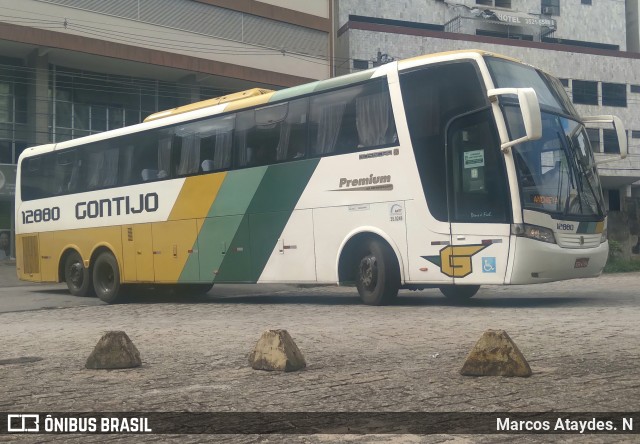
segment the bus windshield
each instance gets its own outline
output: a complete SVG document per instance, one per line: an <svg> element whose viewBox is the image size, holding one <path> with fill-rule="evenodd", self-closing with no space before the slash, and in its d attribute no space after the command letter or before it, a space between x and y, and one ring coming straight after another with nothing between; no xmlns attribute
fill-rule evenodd
<svg viewBox="0 0 640 444"><path fill-rule="evenodd" d="M566 95L559 81L533 68L501 59L487 57L487 63L497 88L520 87L533 87L539 99L542 113L542 137L538 140L526 142L515 146L513 150L523 209L535 210L550 213L553 217L567 219L584 217L599 218L604 217L604 203L591 145L584 127L579 121L577 113ZM503 110L508 129L512 138L518 138L525 134L521 115L515 99L511 102L508 97L503 102Z"/></svg>

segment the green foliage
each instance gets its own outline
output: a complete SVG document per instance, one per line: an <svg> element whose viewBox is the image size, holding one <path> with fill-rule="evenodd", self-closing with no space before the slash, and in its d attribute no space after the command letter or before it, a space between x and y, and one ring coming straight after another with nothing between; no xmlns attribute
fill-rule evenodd
<svg viewBox="0 0 640 444"><path fill-rule="evenodd" d="M609 245L608 262L616 261L622 252L622 245L620 242L613 240L609 240Z"/></svg>
<svg viewBox="0 0 640 444"><path fill-rule="evenodd" d="M631 272L635 272L640 271L640 260L635 260L633 259L628 261L619 259L614 259L612 260L608 260L604 268L604 273L614 273Z"/></svg>

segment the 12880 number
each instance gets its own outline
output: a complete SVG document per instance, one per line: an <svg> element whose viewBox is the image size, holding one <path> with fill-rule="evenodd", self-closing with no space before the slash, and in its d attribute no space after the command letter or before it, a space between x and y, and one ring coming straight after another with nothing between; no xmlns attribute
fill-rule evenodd
<svg viewBox="0 0 640 444"><path fill-rule="evenodd" d="M22 223L27 224L43 222L55 221L59 220L60 216L60 207L51 207L53 208L48 208L32 210L22 211Z"/></svg>

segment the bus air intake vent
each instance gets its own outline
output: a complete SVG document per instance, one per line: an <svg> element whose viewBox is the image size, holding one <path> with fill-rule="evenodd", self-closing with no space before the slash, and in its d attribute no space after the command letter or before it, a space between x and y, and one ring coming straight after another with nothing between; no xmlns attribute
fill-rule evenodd
<svg viewBox="0 0 640 444"><path fill-rule="evenodd" d="M24 273L30 274L39 273L39 253L38 240L37 236L27 236L22 238L23 256L23 269Z"/></svg>

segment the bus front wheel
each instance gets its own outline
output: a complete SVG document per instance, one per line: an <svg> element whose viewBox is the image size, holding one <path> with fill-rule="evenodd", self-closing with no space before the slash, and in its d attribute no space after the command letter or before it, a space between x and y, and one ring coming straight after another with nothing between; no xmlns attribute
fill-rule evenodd
<svg viewBox="0 0 640 444"><path fill-rule="evenodd" d="M456 302L462 302L467 300L471 298L479 291L480 285L448 285L439 287L439 288L443 295L449 299Z"/></svg>
<svg viewBox="0 0 640 444"><path fill-rule="evenodd" d="M84 266L82 258L78 252L73 251L66 256L64 267L64 275L65 281L71 294L75 296L86 297L95 296L92 284L92 278L90 270Z"/></svg>
<svg viewBox="0 0 640 444"><path fill-rule="evenodd" d="M102 252L97 258L93 266L93 282L95 291L98 297L103 301L110 304L120 302L123 297L123 293L120 282L120 276L117 261L113 254L109 252Z"/></svg>
<svg viewBox="0 0 640 444"><path fill-rule="evenodd" d="M357 256L356 271L356 285L360 296L363 302L368 305L385 305L391 302L397 295L400 285L400 277L398 261L391 247L385 242L376 239L372 239L365 243L361 251Z"/></svg>

